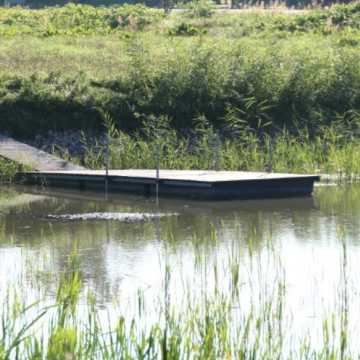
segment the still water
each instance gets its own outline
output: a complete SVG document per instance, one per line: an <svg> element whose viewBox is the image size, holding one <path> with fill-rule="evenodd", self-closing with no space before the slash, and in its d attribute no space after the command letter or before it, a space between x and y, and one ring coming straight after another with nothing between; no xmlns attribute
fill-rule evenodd
<svg viewBox="0 0 360 360"><path fill-rule="evenodd" d="M240 267L239 283L244 303L251 304L261 294L271 294L279 278L283 279L286 289L285 304L288 326L296 329L300 336L310 333L314 337L321 333L322 320L338 308L345 277L349 294L350 331L359 331L360 287L360 186L321 186L316 188L313 197L294 199L219 202L199 202L163 199L158 205L151 199L125 195L110 195L108 199L102 194L31 188L3 187L0 191L0 298L4 298L8 288L15 287L29 302L40 298L50 301L56 296L57 281L65 267L70 253L76 249L80 258L81 273L85 281L84 292L92 291L100 308L116 312L121 306L129 315L133 310L132 301L141 291L148 304L155 304L164 287L164 263L168 264L171 272L170 299L173 304L183 305L184 295L190 288L195 293L210 291L215 285L226 290L231 288L230 262L235 261Z"/></svg>

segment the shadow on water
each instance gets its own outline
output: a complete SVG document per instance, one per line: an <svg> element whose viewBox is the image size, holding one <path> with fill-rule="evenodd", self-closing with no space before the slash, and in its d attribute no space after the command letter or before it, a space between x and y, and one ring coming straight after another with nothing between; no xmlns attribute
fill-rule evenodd
<svg viewBox="0 0 360 360"><path fill-rule="evenodd" d="M34 243L40 242L44 235L57 237L58 244L64 241L67 232L71 229L71 235L81 243L88 243L90 238L97 243L115 240L131 248L139 250L157 238L154 220L158 214L161 219L161 238L165 240L170 237L179 245L190 240L208 238L215 229L221 242L238 241L246 241L247 235L255 230L259 244L270 233L274 238L286 228L293 224L295 229L308 229L317 218L318 210L312 197L284 199L250 200L218 201L214 202L172 199L162 199L157 205L154 199L131 195L113 194L108 198L96 192L85 192L27 187L16 187L15 190L21 198L25 196L30 200L22 206L16 207L16 211L9 214L6 219L7 228L12 231L11 235L17 238L16 229L26 226L31 227L31 237ZM136 221L125 221L128 214L133 214ZM145 216L141 220L140 213Z"/></svg>
<svg viewBox="0 0 360 360"><path fill-rule="evenodd" d="M314 202L313 197L305 197L285 199L245 200L221 201L204 201L173 199L161 199L158 208L156 204L155 199L132 195L122 194L112 194L108 197L101 193L97 192L79 191L77 190L49 189L38 187L16 187L15 189L21 193L38 196L56 198L76 201L84 203L89 202L96 202L100 204L113 205L143 209L145 211L151 210L156 211L191 213L199 214L199 212L207 214L214 214L219 213L224 214L238 210L255 211L261 209L265 211L292 209L310 209L314 208Z"/></svg>

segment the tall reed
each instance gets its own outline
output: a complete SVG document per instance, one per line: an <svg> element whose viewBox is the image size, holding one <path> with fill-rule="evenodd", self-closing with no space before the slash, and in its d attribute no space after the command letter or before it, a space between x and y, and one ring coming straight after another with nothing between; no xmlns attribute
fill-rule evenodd
<svg viewBox="0 0 360 360"><path fill-rule="evenodd" d="M311 137L306 133L295 136L285 130L274 135L265 134L261 137L252 131L244 132L234 137L221 136L208 124L202 128L198 128L189 136L182 136L169 127L161 128L161 137L153 136L158 130L151 128L149 132L145 127L145 136L139 133L132 136L118 130L112 126L108 131L110 168L116 169L137 168L157 168L156 160L160 153L160 167L164 169L192 169L272 171L279 172L318 173L336 174L340 180L357 180L360 173L360 168L357 160L360 155L360 144L357 139L348 141L329 128L325 128L324 134ZM81 162L86 166L92 168L104 168L105 162L106 146L99 141L95 146L85 144L85 151L82 157L74 157L74 161Z"/></svg>
<svg viewBox="0 0 360 360"><path fill-rule="evenodd" d="M176 299L159 294L157 298L158 304L148 305L141 290L133 301L137 310L133 313L109 314L109 318L104 317L93 296L89 294L84 298L81 294L83 286L79 256L74 252L69 256L66 268L60 278L55 304L44 307L40 301L28 306L15 295L6 296L1 315L1 359L92 359L186 359L190 358L207 359L229 358L252 359L277 358L320 359L357 359L357 353L352 350L356 335L349 332L348 319L351 315L348 305L347 258L347 248L345 238L339 232L339 240L342 244L341 279L342 290L339 310L334 309L330 321L326 317L322 322L322 341L313 341L306 336L298 338L289 324L289 314L286 309L287 291L286 274L269 241L269 258L263 263L258 253L250 258L251 274L239 256L239 249L234 243L224 259L209 257L206 248L215 242L217 237L202 239L192 259L198 270L191 284L177 281L188 269L180 269L183 274L173 273L170 263L164 267L164 293L168 287L178 288L180 298ZM248 294L243 284L253 280L256 276L263 280ZM275 279L268 278L266 264L277 269L273 274ZM253 251L251 243L256 244L256 233L252 232L248 251ZM148 311L154 313L155 317L147 317ZM222 277L222 282L217 281L218 276Z"/></svg>

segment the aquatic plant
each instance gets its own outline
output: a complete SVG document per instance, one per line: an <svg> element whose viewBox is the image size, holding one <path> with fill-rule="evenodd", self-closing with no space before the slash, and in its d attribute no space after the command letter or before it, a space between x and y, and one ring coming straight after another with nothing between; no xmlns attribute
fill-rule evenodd
<svg viewBox="0 0 360 360"><path fill-rule="evenodd" d="M348 323L351 313L348 305L349 297L347 247L343 232L339 232L338 239L341 244L341 290L336 309L331 309L329 316L319 320L322 333L317 341L306 336L297 337L289 322L286 306L287 290L286 275L276 254L273 250L274 240L268 238L267 245L270 256L267 261L274 271L274 280L266 279L266 268L261 265L259 254L254 254L258 238L255 229L249 233L248 244L249 262L244 265L235 242L229 250L227 256L220 261L209 256L207 249L216 243L216 230L210 237L194 239L195 249L193 260L196 281L191 274L192 283L185 275L188 269L181 268L183 280L179 282L179 274L172 273L171 266L163 257L163 294L158 295L157 304L148 305L141 290L133 300L134 314L122 313L104 318L94 296L90 293L85 298L81 295L84 284L81 273L81 259L73 250L60 277L55 304L44 306L42 300L27 306L17 293L9 291L2 308L1 317L2 323L0 348L1 359L63 359L67 358L86 359L92 358L105 359L156 359L160 358L181 359L195 358L202 359L232 358L251 359L275 358L324 359L356 359L358 354L353 346L357 335L350 332ZM176 287L185 286L181 291L182 297L173 301L170 296L166 296L166 290L176 282ZM259 286L250 293L245 293L244 282L251 282L257 275L261 280ZM171 236L165 245L167 249L163 256L168 256L173 250ZM149 311L155 313L155 317L147 317ZM271 281L269 287L261 282ZM201 287L194 287L194 281Z"/></svg>
<svg viewBox="0 0 360 360"><path fill-rule="evenodd" d="M3 158L0 158L0 183L9 183L13 181L16 173L22 169L23 168L19 165L11 161L9 161Z"/></svg>
<svg viewBox="0 0 360 360"><path fill-rule="evenodd" d="M197 169L245 171L264 171L331 174L336 175L339 181L355 181L359 179L360 169L357 160L360 155L360 147L359 142L355 140L344 143L344 137L325 128L325 134L316 136L312 138L305 132L300 136L291 135L285 130L277 134L260 137L253 131L245 132L230 138L219 135L212 127L205 123L206 127L197 127L192 136L186 137L179 135L172 128L163 129L160 144L158 139L149 134L154 134L154 128L146 135L142 134L129 135L113 128L109 138L109 167L115 169L139 168L156 169L158 157L161 169ZM97 146L87 146L84 141L85 150L83 156L73 155L73 160L90 168L105 169L107 146L98 142Z"/></svg>

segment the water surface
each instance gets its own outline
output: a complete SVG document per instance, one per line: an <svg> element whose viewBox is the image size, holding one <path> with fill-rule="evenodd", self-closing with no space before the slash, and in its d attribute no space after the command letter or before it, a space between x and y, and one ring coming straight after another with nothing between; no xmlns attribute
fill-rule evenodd
<svg viewBox="0 0 360 360"><path fill-rule="evenodd" d="M278 279L284 279L286 286L286 311L289 317L288 323L301 335L309 333L320 336L322 319L337 309L344 277L344 248L346 253L346 276L349 288L350 328L354 331L359 331L360 288L358 263L360 256L360 186L322 186L315 189L314 197L274 200L215 202L200 202L162 199L157 207L153 199L124 195L112 195L107 198L102 194L26 187L3 187L0 191L0 297L5 296L7 287L14 286L30 300L40 298L51 301L56 295L57 280L66 267L69 254L76 248L81 260L81 271L85 281L84 294L90 290L94 293L99 307L116 312L120 305L131 314L131 299L135 298L140 290L149 304L155 304L164 287L164 263L169 264L171 271L170 297L173 304L183 304L184 290L193 288L195 292L211 291L215 284L224 289L231 288L231 279L227 265L235 259L240 265L240 283L244 303L250 304L258 294L271 294ZM220 280L214 276L214 264L218 265Z"/></svg>

